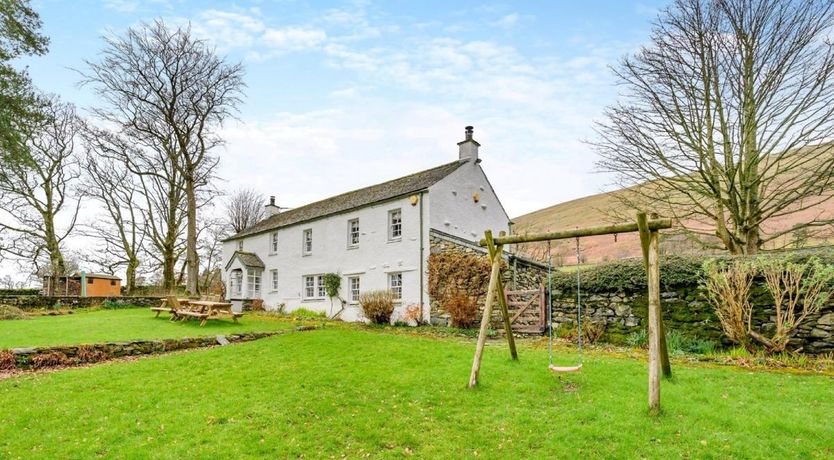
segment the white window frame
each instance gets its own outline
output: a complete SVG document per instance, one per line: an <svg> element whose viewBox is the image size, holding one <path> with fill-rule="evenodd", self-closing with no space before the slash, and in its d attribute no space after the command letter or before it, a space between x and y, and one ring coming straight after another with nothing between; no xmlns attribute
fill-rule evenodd
<svg viewBox="0 0 834 460"><path fill-rule="evenodd" d="M273 291L277 291L279 286L278 279L278 270L276 269L272 269L271 271L270 269L271 279L271 290Z"/></svg>
<svg viewBox="0 0 834 460"><path fill-rule="evenodd" d="M317 298L322 299L323 299L327 297L326 289L324 277L323 275L317 275Z"/></svg>
<svg viewBox="0 0 834 460"><path fill-rule="evenodd" d="M242 295L243 275L243 271L239 269L231 270L230 277L230 296L236 298L240 298Z"/></svg>
<svg viewBox="0 0 834 460"><path fill-rule="evenodd" d="M311 228L309 228L302 231L302 255L311 255L313 246L313 232Z"/></svg>
<svg viewBox="0 0 834 460"><path fill-rule="evenodd" d="M393 272L388 274L388 285L389 289L393 294L394 300L398 302L402 300L403 274L402 272Z"/></svg>
<svg viewBox="0 0 834 460"><path fill-rule="evenodd" d="M361 293L361 282L359 276L349 276L348 281L349 303L354 304L358 304ZM354 287L354 282L356 283Z"/></svg>
<svg viewBox="0 0 834 460"><path fill-rule="evenodd" d="M316 299L316 290L316 275L306 275L302 277L302 287L303 299Z"/></svg>
<svg viewBox="0 0 834 460"><path fill-rule="evenodd" d="M388 241L400 241L402 238L402 212L401 208L396 208L398 209L393 209L388 212ZM397 218L395 221L395 215Z"/></svg>
<svg viewBox="0 0 834 460"><path fill-rule="evenodd" d="M243 240L239 240L237 244L238 250L241 250L241 252L244 248L244 242Z"/></svg>
<svg viewBox="0 0 834 460"><path fill-rule="evenodd" d="M247 298L250 299L257 299L261 298L262 286L262 270L254 268L247 268L246 274Z"/></svg>
<svg viewBox="0 0 834 460"><path fill-rule="evenodd" d="M359 218L349 219L347 225L347 248L355 248L359 247L360 237L360 231ZM353 228L355 223L355 229Z"/></svg>
<svg viewBox="0 0 834 460"><path fill-rule="evenodd" d="M270 247L270 254L273 255L278 253L278 232L274 232L270 234L270 243L269 241Z"/></svg>

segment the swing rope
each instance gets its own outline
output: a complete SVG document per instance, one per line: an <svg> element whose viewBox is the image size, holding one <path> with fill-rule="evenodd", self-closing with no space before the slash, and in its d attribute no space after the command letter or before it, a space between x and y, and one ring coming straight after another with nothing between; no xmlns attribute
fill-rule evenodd
<svg viewBox="0 0 834 460"><path fill-rule="evenodd" d="M581 286L579 272L580 254L579 239L577 236L576 241L577 267L576 271L577 277L577 313L578 335L578 343L579 361L577 366L561 367L553 365L553 355L552 351L553 341L552 312L552 287L551 274L552 270L551 253L551 241L548 239L548 293L547 297L548 303L547 315L549 332L549 341L548 345L549 351L549 369L554 372L575 372L580 370L583 364L582 345L581 310Z"/></svg>

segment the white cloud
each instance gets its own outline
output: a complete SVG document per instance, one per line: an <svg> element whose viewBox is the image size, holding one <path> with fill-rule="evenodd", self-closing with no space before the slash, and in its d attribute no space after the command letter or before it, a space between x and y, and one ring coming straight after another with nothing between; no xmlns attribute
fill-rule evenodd
<svg viewBox="0 0 834 460"><path fill-rule="evenodd" d="M522 17L517 13L512 13L507 15L506 15L496 21L492 22L491 25L497 27L505 29L509 29L515 27L518 23Z"/></svg>
<svg viewBox="0 0 834 460"><path fill-rule="evenodd" d="M266 45L274 50L281 51L297 51L317 47L326 40L327 36L325 31L318 29L303 27L287 27L280 29L267 29L261 38Z"/></svg>

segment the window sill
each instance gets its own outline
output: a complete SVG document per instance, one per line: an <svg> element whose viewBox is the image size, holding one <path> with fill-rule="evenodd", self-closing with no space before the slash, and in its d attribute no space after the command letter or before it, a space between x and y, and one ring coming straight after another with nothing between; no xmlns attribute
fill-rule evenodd
<svg viewBox="0 0 834 460"><path fill-rule="evenodd" d="M302 253L302 257L308 257L312 255L311 251L310 253Z"/></svg>
<svg viewBox="0 0 834 460"><path fill-rule="evenodd" d="M303 300L302 298L302 303L307 303L320 302L326 300L323 298L304 298Z"/></svg>
<svg viewBox="0 0 834 460"><path fill-rule="evenodd" d="M402 237L400 237L396 238L388 239L387 243L397 243L402 241Z"/></svg>
<svg viewBox="0 0 834 460"><path fill-rule="evenodd" d="M359 249L359 245L349 245L345 248L348 250L354 250Z"/></svg>
<svg viewBox="0 0 834 460"><path fill-rule="evenodd" d="M279 254L276 252L271 252L267 254L269 255L267 256L275 256Z"/></svg>

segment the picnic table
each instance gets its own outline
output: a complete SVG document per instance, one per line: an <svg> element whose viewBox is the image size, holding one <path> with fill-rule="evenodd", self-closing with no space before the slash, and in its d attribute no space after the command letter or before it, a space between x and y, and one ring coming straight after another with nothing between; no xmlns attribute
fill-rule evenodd
<svg viewBox="0 0 834 460"><path fill-rule="evenodd" d="M189 318L201 319L200 326L204 326L208 319L215 318L222 316L230 316L236 324L243 314L232 311L232 303L194 299L179 299L173 296L170 296L165 299L160 307L150 309L157 312L157 318L162 311L166 311L171 313L171 321L182 320Z"/></svg>

